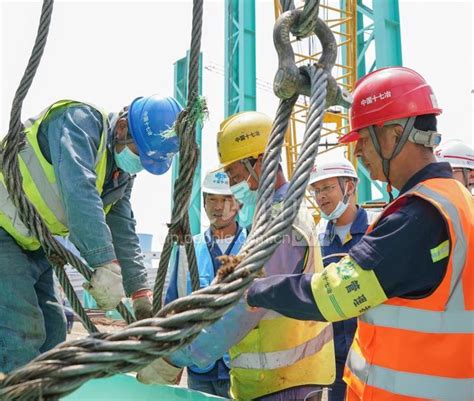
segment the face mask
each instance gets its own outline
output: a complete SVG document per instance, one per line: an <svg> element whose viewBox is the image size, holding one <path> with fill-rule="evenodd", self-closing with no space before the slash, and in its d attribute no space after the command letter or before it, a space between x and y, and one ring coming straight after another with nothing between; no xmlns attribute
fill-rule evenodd
<svg viewBox="0 0 474 401"><path fill-rule="evenodd" d="M257 191L251 190L247 181L243 181L230 187L232 193L238 202L243 205L239 212L239 221L243 227L248 227L252 222L256 207L257 201Z"/></svg>
<svg viewBox="0 0 474 401"><path fill-rule="evenodd" d="M124 171L128 173L133 174L137 173L143 170L143 166L140 160L140 157L130 150L128 146L124 146L126 147L119 153L115 152L114 156L117 166Z"/></svg>
<svg viewBox="0 0 474 401"><path fill-rule="evenodd" d="M322 217L327 220L331 221L333 220L337 220L346 210L349 204L341 201L339 201L335 209L328 215L327 215L321 210L320 212Z"/></svg>
<svg viewBox="0 0 474 401"><path fill-rule="evenodd" d="M338 203L335 209L328 215L325 214L322 210L320 211L321 215L321 217L327 220L332 221L336 220L345 212L349 205L349 202L350 194L347 193L347 186L346 184L344 191L344 193L343 200L338 202Z"/></svg>

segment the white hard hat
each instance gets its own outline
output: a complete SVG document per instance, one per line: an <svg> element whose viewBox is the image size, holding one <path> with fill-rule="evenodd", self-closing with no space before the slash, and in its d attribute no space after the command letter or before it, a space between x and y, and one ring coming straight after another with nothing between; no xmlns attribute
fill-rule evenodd
<svg viewBox="0 0 474 401"><path fill-rule="evenodd" d="M435 149L435 154L439 162L449 162L452 168L464 168L474 170L474 150L469 146L460 140L451 140L442 144Z"/></svg>
<svg viewBox="0 0 474 401"><path fill-rule="evenodd" d="M232 195L229 184L229 180L227 174L221 170L216 172L208 172L205 177L202 184L202 191L203 193L219 195Z"/></svg>
<svg viewBox="0 0 474 401"><path fill-rule="evenodd" d="M342 158L335 161L331 161L318 163L313 166L310 176L309 185L323 180L328 178L337 177L346 177L355 179L358 183L358 177L354 167L350 161L344 158Z"/></svg>

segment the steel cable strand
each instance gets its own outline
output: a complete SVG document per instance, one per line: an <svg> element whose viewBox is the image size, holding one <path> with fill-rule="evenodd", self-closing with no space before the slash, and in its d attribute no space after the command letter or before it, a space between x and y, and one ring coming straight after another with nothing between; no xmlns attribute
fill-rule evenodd
<svg viewBox="0 0 474 401"><path fill-rule="evenodd" d="M177 132L180 137L180 160L179 169L180 173L175 182L173 198L174 203L172 214L172 219L169 225L169 229L160 258L159 266L154 286L153 309L155 314L161 307L164 284L172 251L173 244L176 243L185 245L193 289L199 288L199 277L195 255L193 246L191 250L189 245L192 245L188 214L188 209L191 195L195 169L198 162L198 149L195 140L195 126L199 117L195 105L191 110L185 109L179 116L176 125ZM195 266L194 270L191 266Z"/></svg>
<svg viewBox="0 0 474 401"><path fill-rule="evenodd" d="M271 219L271 210L275 189L275 185L280 159L281 150L284 140L293 107L297 100L297 96L290 99L280 100L275 119L273 123L269 139L263 159L261 175L259 179L258 198L255 214L253 220L252 230L247 239L242 251L245 252L252 242L255 237L259 237L265 232L268 223Z"/></svg>
<svg viewBox="0 0 474 401"><path fill-rule="evenodd" d="M295 9L294 0L280 0L280 4L282 12L282 13L287 11Z"/></svg>
<svg viewBox="0 0 474 401"><path fill-rule="evenodd" d="M292 34L298 38L296 39L302 39L307 37L311 35L315 28L318 19L320 0L306 0L303 8L302 13L298 19L295 25L291 30Z"/></svg>
<svg viewBox="0 0 474 401"><path fill-rule="evenodd" d="M95 333L99 331L92 322L85 311L63 267L59 265L53 264L54 271L62 287L71 306L76 313L79 317L82 323L89 333Z"/></svg>
<svg viewBox="0 0 474 401"><path fill-rule="evenodd" d="M286 230L290 228L292 224L287 224L292 215L296 216L300 204L305 192L311 169L313 165L317 153L320 136L320 131L322 127L322 118L325 105L325 98L327 94L327 73L322 69L315 66L305 67L311 81L311 91L310 106L307 119L305 135L303 141L300 154L297 160L293 177L289 183L289 187L286 195L283 201L283 209L271 222L265 233L266 238L265 243L272 242L272 237L274 242L278 242L277 232L282 229L280 225L284 223ZM257 250L262 250L262 245L261 238L256 237L245 251L251 253ZM249 273L255 273L254 268L248 267ZM246 268L245 264L246 258L239 267ZM222 282L233 279L232 274Z"/></svg>
<svg viewBox="0 0 474 401"><path fill-rule="evenodd" d="M274 158L265 153L263 163L270 163L269 171L262 167L263 174L261 175L258 189L259 193L256 209L252 225L258 227L258 230L252 230L247 241L249 247L254 237L258 237L267 228L259 219L268 220L268 216L264 215L271 213L271 208L279 162L279 157ZM281 18L286 21L285 25L294 33L299 31L301 36L307 36L316 28L319 10L319 0L313 1L306 1L303 10L295 10L293 1L282 1L281 6L284 11L290 11L292 12ZM299 94L295 94L287 104L282 98L277 112L277 116L273 124L269 142L267 146L280 155L289 121L293 107L297 100ZM274 32L274 36L291 46L288 34L281 38L277 29ZM288 54L293 60L294 65L294 55ZM277 22L275 28L281 25ZM326 52L324 52L323 57L327 57ZM276 47L279 40L275 40ZM300 33L304 31L304 35Z"/></svg>
<svg viewBox="0 0 474 401"><path fill-rule="evenodd" d="M52 0L44 0L41 13L39 26L32 53L28 62L28 64L19 86L15 94L10 115L9 131L4 140L4 144L8 149L8 142L10 142L10 147L16 148L22 140L22 135L23 127L21 121L21 114L23 102L32 83L43 54L48 36L54 1Z"/></svg>
<svg viewBox="0 0 474 401"><path fill-rule="evenodd" d="M174 204L171 221L169 225L169 229L161 255L153 292L153 313L156 314L161 308L165 280L174 243L184 244L188 261L192 290L199 289L199 276L194 247L191 238L188 210L191 196L195 169L198 163L199 152L195 139L196 126L206 108L204 102L198 98L199 70L199 60L202 32L203 0L193 0L193 10L190 54L187 104L186 109L181 112L176 123L176 131L180 140L180 152L179 175L175 181L173 198Z"/></svg>
<svg viewBox="0 0 474 401"><path fill-rule="evenodd" d="M322 114L324 110L325 96L326 98L327 75L322 69L314 66L307 68L312 83L311 87L312 93L311 100L312 102L309 110L308 117L307 128L304 139L301 152L296 164L295 173L290 183L287 194L283 201L284 205L283 209L271 222L270 226L265 232L264 237L256 238L252 243L245 251L249 255L244 258L235 271L227 276L222 282L223 283L233 280L237 277L241 277L243 272L246 274L252 274L256 273L258 269L257 265L258 259L265 255L272 254L274 249L278 246L282 236L281 232L289 229L295 216L298 212L298 208L304 195L309 177L310 171L316 156L322 123ZM210 288L201 290L211 292Z"/></svg>

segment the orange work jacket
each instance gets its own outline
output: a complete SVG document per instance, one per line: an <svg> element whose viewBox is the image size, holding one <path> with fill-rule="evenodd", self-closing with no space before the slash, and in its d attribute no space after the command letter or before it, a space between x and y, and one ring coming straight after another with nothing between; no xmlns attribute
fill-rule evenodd
<svg viewBox="0 0 474 401"><path fill-rule="evenodd" d="M469 401L474 400L474 211L471 195L457 180L436 178L427 180L417 185L390 204L378 219L397 211L410 196L418 196L433 204L442 215L449 231L449 241L440 249L431 250L433 260L449 253L447 271L439 286L427 297L420 299L392 298L360 316L354 341L348 356L343 380L348 384L346 401L415 401L426 400ZM368 229L368 233L377 225L377 221Z"/></svg>

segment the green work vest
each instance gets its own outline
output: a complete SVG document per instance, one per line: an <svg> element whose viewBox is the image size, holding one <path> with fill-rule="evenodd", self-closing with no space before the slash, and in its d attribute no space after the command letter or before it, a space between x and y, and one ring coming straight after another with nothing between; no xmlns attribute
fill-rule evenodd
<svg viewBox="0 0 474 401"><path fill-rule="evenodd" d="M64 236L68 234L68 228L64 209L53 167L46 159L41 152L37 137L40 126L49 114L54 110L65 107L84 104L80 102L68 100L61 100L44 110L39 116L29 120L25 124L26 144L18 155L19 165L22 178L22 186L24 192L46 224L52 234ZM27 250L39 250L40 244L37 238L32 236L19 217L17 209L11 201L5 185L3 170L0 174L0 227L7 231L21 247ZM100 139L95 168L96 176L96 187L99 193L102 193L106 172L106 165L107 161L106 146L108 123L107 115L101 111L103 122L103 128ZM97 107L89 105L95 109Z"/></svg>

